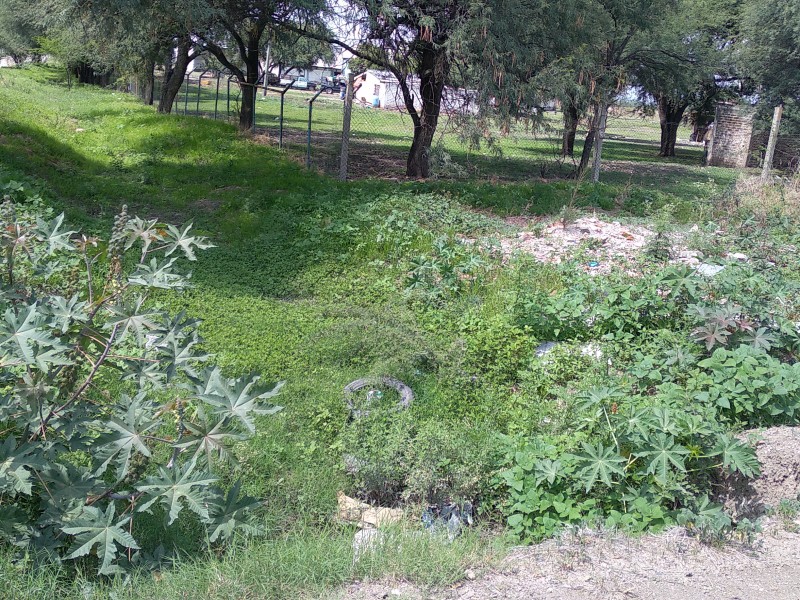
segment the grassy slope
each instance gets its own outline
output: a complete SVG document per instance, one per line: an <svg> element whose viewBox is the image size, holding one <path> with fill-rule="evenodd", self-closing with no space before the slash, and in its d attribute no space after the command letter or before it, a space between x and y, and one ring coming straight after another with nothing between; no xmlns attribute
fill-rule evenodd
<svg viewBox="0 0 800 600"><path fill-rule="evenodd" d="M105 233L111 217L126 202L131 213L179 222L191 219L219 244L192 265L195 287L188 295L160 299L174 310L185 309L202 320L208 347L231 372L254 370L274 379L285 378L289 383L280 397L287 410L263 422L256 439L238 450L248 491L267 501L266 519L272 534L222 561L189 562L165 576L157 587L139 585L131 597L229 597L241 593L273 598L290 597L355 577L400 572L436 583L448 582L487 549L474 535L453 546L410 541L377 562L352 563L350 528L321 531L335 507L336 491L348 485L340 466L341 456L327 447L345 415L340 391L346 383L367 373L391 371L392 351L382 357L381 340L389 329L407 355L417 349L412 344L434 344L406 308L399 303L378 271L340 262L342 245L294 243L300 233L320 229L328 218L354 213L390 187L385 184L343 185L308 173L270 148L253 144L225 124L191 118L158 116L126 95L90 88L67 90L46 71L0 71L0 102L8 109L0 120L0 183L19 179L67 212L71 223ZM0 575L16 576L11 598L65 597L65 585L55 574L24 570L0 559ZM451 567L428 572L420 562L434 557Z"/></svg>
<svg viewBox="0 0 800 600"><path fill-rule="evenodd" d="M266 499L272 536L223 561L187 565L166 576L160 591L144 588L134 596L168 597L179 588L194 596L229 597L235 593L291 598L301 588L334 584L361 573L353 570L349 545L352 532L337 530L309 537L308 528L326 523L335 503L335 492L347 486L335 437L345 417L340 390L348 382L365 374L390 372L408 381L418 393L420 418L452 421L454 427L473 427L450 413L454 390L441 389L434 375L417 372L416 355L447 352L459 333L438 321L436 331L400 298L396 286L399 273L375 263L388 249L372 246L358 250L364 239L345 233L364 221L384 220L392 210L423 211L425 191L455 196L463 203L500 214L543 214L556 212L572 194L571 182L493 187L487 185L368 182L341 184L305 171L270 148L255 145L221 122L157 115L128 96L90 88L68 90L47 71L0 71L0 183L15 177L39 188L77 224L103 231L120 205L127 202L130 212L177 222L192 219L216 241L219 247L205 253L194 269L195 290L183 296L162 298L172 309L185 309L204 321L203 334L219 361L231 371L254 370L289 382L280 399L287 409L277 417L264 421L255 441L239 449L249 491ZM613 206L616 199L639 211L649 203L684 197L687 208L709 194L706 188L669 174L658 190L626 187L626 180L582 191L579 202ZM399 572L446 581L479 552L473 538L450 547L426 549L452 568L430 573L412 560L413 549L368 568L374 573ZM480 310L487 314L505 302L501 281L455 310ZM27 590L53 583L28 572L16 581ZM498 231L507 226L491 217L477 226ZM9 563L1 563L4 575L15 570ZM404 200L380 200L389 192ZM722 183L730 174L714 171ZM35 597L64 595L44 591Z"/></svg>

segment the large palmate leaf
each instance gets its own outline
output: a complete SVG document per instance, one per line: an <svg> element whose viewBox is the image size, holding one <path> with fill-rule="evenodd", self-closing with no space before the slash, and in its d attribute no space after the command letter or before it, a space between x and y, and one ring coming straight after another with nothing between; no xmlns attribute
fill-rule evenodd
<svg viewBox="0 0 800 600"><path fill-rule="evenodd" d="M152 243L163 239L165 231L158 226L157 219L145 220L138 217L134 217L129 219L125 225L125 250L129 249L134 246L138 241L142 244L141 255L143 259L149 250Z"/></svg>
<svg viewBox="0 0 800 600"><path fill-rule="evenodd" d="M199 339L195 332L179 334L174 331L169 331L164 336L159 338L154 342L162 372L165 374L167 381L171 381L180 371L195 379L200 376L196 369L197 364L206 360L207 356L198 352L195 347L199 343Z"/></svg>
<svg viewBox="0 0 800 600"><path fill-rule="evenodd" d="M137 342L141 345L145 340L145 336L159 325L159 318L164 317L162 312L144 307L145 296L140 295L130 300L122 300L117 304L109 307L110 315L105 324L105 330L117 328L117 337L120 341L130 334L135 336Z"/></svg>
<svg viewBox="0 0 800 600"><path fill-rule="evenodd" d="M187 421L183 424L189 434L174 446L183 450L195 451L191 459L205 458L206 463L210 464L214 453L224 460L230 458L226 448L230 443L247 439L244 435L232 432L225 417L213 419L202 410L196 422Z"/></svg>
<svg viewBox="0 0 800 600"><path fill-rule="evenodd" d="M0 540L16 545L25 546L30 541L31 533L31 529L28 525L27 515L20 508L15 505L7 505L0 505Z"/></svg>
<svg viewBox="0 0 800 600"><path fill-rule="evenodd" d="M182 289L188 286L188 277L171 271L177 259L166 259L160 262L156 258L152 258L149 262L138 265L137 269L128 279L129 283L146 287L162 289Z"/></svg>
<svg viewBox="0 0 800 600"><path fill-rule="evenodd" d="M219 539L225 540L230 539L236 529L252 534L257 534L262 532L261 528L251 524L251 512L260 506L259 502L250 497L240 495L241 482L239 479L229 491L223 502L215 504L211 513L212 520L209 526L210 535L209 540L214 543Z"/></svg>
<svg viewBox="0 0 800 600"><path fill-rule="evenodd" d="M39 472L39 476L47 491L42 497L46 509L39 519L37 525L60 523L73 513L79 513L89 497L103 488L103 482L94 477L88 468L75 466L69 463L63 464L52 462Z"/></svg>
<svg viewBox="0 0 800 600"><path fill-rule="evenodd" d="M58 250L69 250L73 248L70 238L76 232L72 231L61 231L64 219L63 213L48 222L41 219L37 218L37 224L36 231L38 239L46 244L48 254L51 254Z"/></svg>
<svg viewBox="0 0 800 600"><path fill-rule="evenodd" d="M71 553L65 558L74 559L89 554L95 547L97 555L101 562L99 574L112 574L121 572L120 568L112 564L118 553L117 545L132 549L139 549L137 542L123 527L130 521L130 516L115 521L115 506L111 502L104 513L99 509L93 506L85 506L79 517L71 522L68 526L60 528L64 533L75 536Z"/></svg>
<svg viewBox="0 0 800 600"><path fill-rule="evenodd" d="M51 325L60 330L64 335L75 322L82 323L88 319L88 315L85 310L86 308L86 302L80 301L77 294L68 299L60 296L50 297L42 307L43 311L51 316Z"/></svg>
<svg viewBox="0 0 800 600"><path fill-rule="evenodd" d="M199 387L204 393L199 394L198 398L206 402L212 406L215 413L237 420L251 432L255 431L252 415L257 414L261 415L274 414L282 408L263 402L277 395L284 383L274 384L270 390L259 393L253 389L259 381L259 376L244 377L229 381L222 377L217 367L208 373L205 384Z"/></svg>
<svg viewBox="0 0 800 600"><path fill-rule="evenodd" d="M24 446L18 449L14 436L8 436L0 446L0 493L14 495L20 493L31 496L32 490L31 472L25 467L43 467L44 463L33 456L31 446Z"/></svg>
<svg viewBox="0 0 800 600"><path fill-rule="evenodd" d="M651 439L647 450L635 454L636 456L646 458L650 461L647 468L647 472L654 475L656 481L663 485L667 484L670 471L676 469L682 472L686 470L684 461L689 452L686 448L676 443L673 437L663 433L659 433Z"/></svg>
<svg viewBox="0 0 800 600"><path fill-rule="evenodd" d="M128 409L122 418L111 418L105 425L108 432L100 438L98 457L102 461L96 470L96 475L102 474L113 460L117 467L117 477L120 481L127 475L131 456L134 450L147 457L152 456L145 442L145 436L161 424L159 420L147 420L153 412L143 410L141 399L137 398L129 402Z"/></svg>
<svg viewBox="0 0 800 600"><path fill-rule="evenodd" d="M625 458L619 455L613 447L604 447L601 442L593 446L583 441L584 454L577 456L579 469L577 474L588 493L593 487L599 481L610 487L613 486L612 475L624 476L623 466L626 462Z"/></svg>
<svg viewBox="0 0 800 600"><path fill-rule="evenodd" d="M708 456L721 456L723 468L728 469L733 472L737 471L741 473L746 477L756 477L760 475L761 467L754 449L741 441L727 434L717 435L717 441Z"/></svg>
<svg viewBox="0 0 800 600"><path fill-rule="evenodd" d="M159 468L159 475L149 477L141 484L135 488L144 494L144 503L138 507L138 511L149 512L154 503L159 502L168 510L168 524L173 523L180 513L184 505L203 519L209 519L207 500L210 493L207 487L216 482L216 478L207 473L195 472L195 461L187 462L183 467Z"/></svg>
<svg viewBox="0 0 800 600"><path fill-rule="evenodd" d="M4 316L0 323L0 355L7 353L29 365L36 364L41 349L49 349L59 351L68 349L47 331L45 317L40 313L38 304L34 303L20 309L18 314L10 308L5 311Z"/></svg>
<svg viewBox="0 0 800 600"><path fill-rule="evenodd" d="M545 458L536 461L534 469L537 481L537 484L540 484L546 480L551 486L561 475L563 466L561 461Z"/></svg>
<svg viewBox="0 0 800 600"><path fill-rule="evenodd" d="M196 258L194 251L195 248L202 249L207 249L215 246L204 237L200 236L190 236L189 233L193 225L189 222L182 230L172 225L167 225L166 244L166 249L165 256L169 256L175 251L180 249L188 260L194 261Z"/></svg>

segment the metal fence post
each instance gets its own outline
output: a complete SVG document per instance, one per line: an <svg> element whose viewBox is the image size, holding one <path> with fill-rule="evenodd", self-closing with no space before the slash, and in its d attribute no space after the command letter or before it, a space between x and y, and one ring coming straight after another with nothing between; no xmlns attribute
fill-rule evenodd
<svg viewBox="0 0 800 600"><path fill-rule="evenodd" d="M202 80L205 75L209 70L204 70L200 75L198 82L198 89L196 101L196 112L199 116L200 112L200 99L202 87Z"/></svg>
<svg viewBox="0 0 800 600"><path fill-rule="evenodd" d="M599 182L602 148L607 119L608 107L608 103L604 97L601 102L600 109L599 122L595 133L596 137L594 158L592 179L593 183Z"/></svg>
<svg viewBox="0 0 800 600"><path fill-rule="evenodd" d="M233 75L230 75L227 80L227 102L226 117L226 121L230 121L230 84L231 80L233 77Z"/></svg>
<svg viewBox="0 0 800 600"><path fill-rule="evenodd" d="M307 145L306 164L307 168L311 169L311 139L312 119L313 103L322 92L324 89L322 86L320 89L309 101L308 127L307 132Z"/></svg>
<svg viewBox="0 0 800 600"><path fill-rule="evenodd" d="M256 107L257 97L258 83L252 85L252 133L255 134L256 130Z"/></svg>
<svg viewBox="0 0 800 600"><path fill-rule="evenodd" d="M348 76L347 84L344 101L342 135L339 170L339 179L343 181L347 180L349 153L349 144L352 110L354 79L354 75L351 71Z"/></svg>
<svg viewBox="0 0 800 600"><path fill-rule="evenodd" d="M214 120L217 120L218 112L219 89L220 85L220 79L221 73L217 72L216 75L216 91L215 95L214 116Z"/></svg>
<svg viewBox="0 0 800 600"><path fill-rule="evenodd" d="M187 115L188 105L190 74L192 73L186 73L186 80L185 84L186 84L184 96L184 113L183 111L184 116Z"/></svg>
<svg viewBox="0 0 800 600"><path fill-rule="evenodd" d="M292 86L294 82L290 82L280 93L280 103L279 126L279 149L283 149L283 141L284 119L284 101L285 95Z"/></svg>

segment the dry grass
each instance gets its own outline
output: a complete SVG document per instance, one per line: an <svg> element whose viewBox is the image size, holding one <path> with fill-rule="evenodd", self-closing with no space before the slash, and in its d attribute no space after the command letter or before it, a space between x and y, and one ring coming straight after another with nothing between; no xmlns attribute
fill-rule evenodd
<svg viewBox="0 0 800 600"><path fill-rule="evenodd" d="M778 178L769 183L763 183L759 177L739 177L729 201L729 208L733 209L729 214L737 213L751 215L760 221L778 217L784 217L796 221L800 221L800 174L796 174L790 177Z"/></svg>

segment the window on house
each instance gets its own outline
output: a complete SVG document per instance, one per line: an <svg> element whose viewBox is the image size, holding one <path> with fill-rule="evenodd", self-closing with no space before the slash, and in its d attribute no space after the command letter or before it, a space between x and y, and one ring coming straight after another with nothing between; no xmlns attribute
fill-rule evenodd
<svg viewBox="0 0 800 600"><path fill-rule="evenodd" d="M374 87L374 95L378 96L380 93L380 85L378 84L377 83Z"/></svg>

